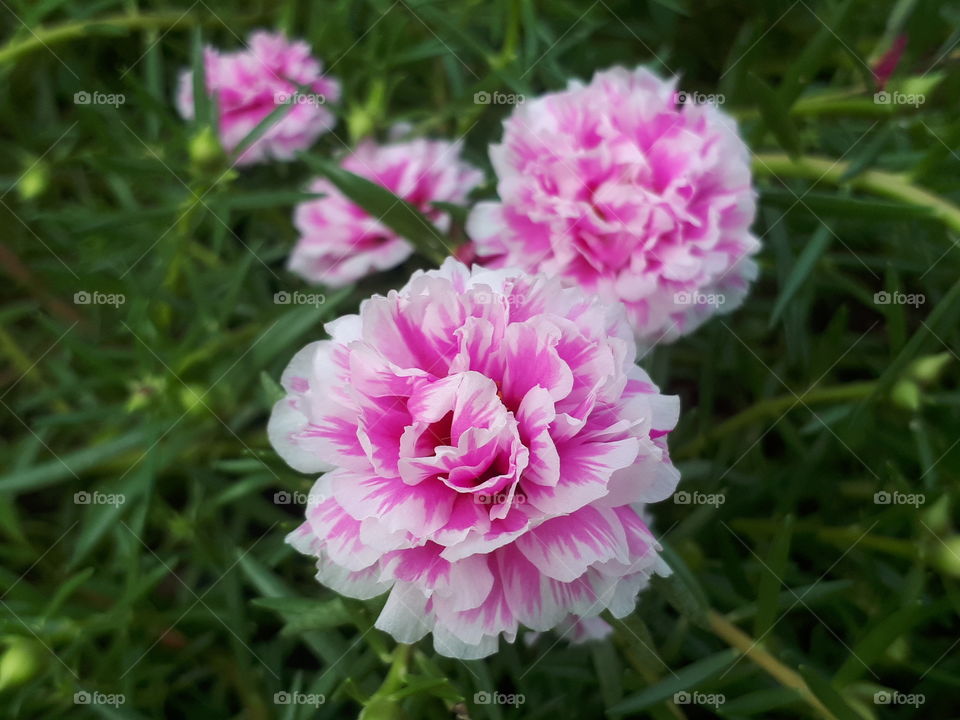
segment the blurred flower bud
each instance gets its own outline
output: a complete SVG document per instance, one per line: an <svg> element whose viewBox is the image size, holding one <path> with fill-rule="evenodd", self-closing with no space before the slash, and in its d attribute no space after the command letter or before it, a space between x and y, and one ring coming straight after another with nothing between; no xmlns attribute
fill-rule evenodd
<svg viewBox="0 0 960 720"><path fill-rule="evenodd" d="M189 140L189 154L191 163L196 170L201 173L215 171L223 167L226 161L226 155L213 129L209 126L204 126Z"/></svg>
<svg viewBox="0 0 960 720"><path fill-rule="evenodd" d="M42 658L43 648L39 643L33 640L21 637L14 637L7 643L7 648L0 659L0 691L19 686L25 683L35 676L42 667Z"/></svg>
<svg viewBox="0 0 960 720"><path fill-rule="evenodd" d="M946 366L950 363L952 356L950 352L944 352L938 354L926 356L918 359L911 364L907 374L918 382L925 385L937 382Z"/></svg>
<svg viewBox="0 0 960 720"><path fill-rule="evenodd" d="M934 548L932 564L942 572L951 576L960 578L960 535L954 535L946 538Z"/></svg>
<svg viewBox="0 0 960 720"><path fill-rule="evenodd" d="M203 410L203 399L204 393L202 389L195 385L187 385L181 389L179 397L184 410L191 413L199 412Z"/></svg>
<svg viewBox="0 0 960 720"><path fill-rule="evenodd" d="M49 185L49 168L45 162L31 160L29 165L17 183L16 187L21 199L25 201L29 201L40 197L46 190Z"/></svg>
<svg viewBox="0 0 960 720"><path fill-rule="evenodd" d="M921 394L919 385L914 381L910 379L902 379L895 384L891 392L891 400L898 407L914 412L919 409L921 402Z"/></svg>
<svg viewBox="0 0 960 720"><path fill-rule="evenodd" d="M943 495L923 511L923 522L934 532L938 534L944 533L950 529L951 519L951 509L949 496Z"/></svg>

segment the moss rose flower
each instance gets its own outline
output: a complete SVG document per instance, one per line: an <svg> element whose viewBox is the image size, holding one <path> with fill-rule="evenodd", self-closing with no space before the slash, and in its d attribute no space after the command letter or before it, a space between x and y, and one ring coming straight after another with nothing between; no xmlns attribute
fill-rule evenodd
<svg viewBox="0 0 960 720"><path fill-rule="evenodd" d="M466 226L481 262L492 267L514 266L554 275L624 304L639 341L644 344L669 341L694 329L713 313L730 311L740 303L757 271L752 257L760 245L749 229L756 213L748 150L738 135L734 121L711 103L690 102L698 97L675 92L675 79L663 80L642 67L632 71L619 67L597 73L589 85L571 81L567 90L546 95L518 106L505 122L503 143L491 147L490 156L498 177L498 201L477 204Z"/></svg>
<svg viewBox="0 0 960 720"><path fill-rule="evenodd" d="M496 651L500 635L513 642L519 625L542 631L610 610L617 617L633 611L637 594L655 572L665 572L657 543L643 519L644 504L664 499L674 491L679 477L669 458L665 439L678 417L678 398L662 395L635 361L636 347L622 308L541 275L467 267L449 258L439 270L415 273L404 289L363 301L358 315L345 316L325 326L332 339L313 342L295 356L281 378L287 395L275 405L268 428L272 444L290 465L301 472L323 472L310 495L304 523L287 538L300 552L315 557L318 581L349 597L370 598L390 591L376 626L403 642L413 642L432 631L438 653L473 659Z"/></svg>
<svg viewBox="0 0 960 720"><path fill-rule="evenodd" d="M376 271L387 270L400 264L413 253L413 245L345 196L326 178L317 178L309 189L324 196L300 203L295 210L294 221L300 237L289 259L288 268L308 280L334 287L350 284ZM434 207L435 202L463 203L471 190L482 182L483 176L480 171L460 159L460 143L419 138L414 140L381 145L369 140L363 142L340 162L343 168L386 188L418 209L444 233L450 226L449 214Z"/></svg>
<svg viewBox="0 0 960 720"><path fill-rule="evenodd" d="M297 152L308 148L319 136L333 128L337 120L326 105L339 100L340 86L336 80L323 74L323 64L312 56L309 45L302 41L290 41L281 33L254 31L249 38L249 47L243 51L224 53L210 47L204 48L204 72L207 93L218 101L220 142L230 152L265 118L279 106L289 104L295 105L261 137L242 153L236 164L243 165L272 159L292 160ZM185 119L194 118L193 75L189 69L181 74L176 99L178 110ZM310 90L300 91L304 85Z"/></svg>

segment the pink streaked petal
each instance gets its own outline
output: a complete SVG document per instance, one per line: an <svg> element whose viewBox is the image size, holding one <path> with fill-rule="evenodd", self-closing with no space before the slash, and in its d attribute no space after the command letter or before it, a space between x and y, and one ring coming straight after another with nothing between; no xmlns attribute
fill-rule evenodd
<svg viewBox="0 0 960 720"><path fill-rule="evenodd" d="M517 547L543 574L562 582L572 582L582 575L592 564L613 559L623 561L627 559L628 548L622 525L610 510L585 507L569 515L548 520L517 539Z"/></svg>

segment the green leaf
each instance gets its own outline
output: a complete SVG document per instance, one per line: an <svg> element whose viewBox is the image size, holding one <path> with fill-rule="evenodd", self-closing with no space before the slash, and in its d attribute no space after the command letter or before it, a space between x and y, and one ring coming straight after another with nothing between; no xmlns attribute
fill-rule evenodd
<svg viewBox="0 0 960 720"><path fill-rule="evenodd" d="M833 14L830 19L821 21L817 15L819 29L811 40L807 42L803 51L798 58L792 61L780 87L778 98L785 113L789 111L800 94L805 83L810 83L816 76L823 63L826 53L835 45L842 46L843 42L838 35L841 28L848 18L854 5L854 0L846 0Z"/></svg>
<svg viewBox="0 0 960 720"><path fill-rule="evenodd" d="M897 638L908 632L914 627L930 617L943 612L946 608L944 602L928 606L914 604L895 611L875 623L853 647L849 655L834 676L833 681L840 686L845 686L858 679L869 670L869 666L883 655Z"/></svg>
<svg viewBox="0 0 960 720"><path fill-rule="evenodd" d="M798 669L811 691L838 720L863 720L860 715L853 711L839 692L815 669L801 665Z"/></svg>
<svg viewBox="0 0 960 720"><path fill-rule="evenodd" d="M754 637L763 637L773 625L778 608L777 603L778 595L786 565L793 531L794 519L792 515L788 515L784 519L783 523L776 536L766 562L762 564L763 574L760 581L757 601L758 611L754 621Z"/></svg>
<svg viewBox="0 0 960 720"><path fill-rule="evenodd" d="M61 482L68 481L81 473L106 461L113 459L134 448L145 443L154 432L154 428L141 428L106 442L97 443L78 451L60 456L60 458L22 471L18 470L0 477L0 492L13 493L29 490L34 490Z"/></svg>
<svg viewBox="0 0 960 720"><path fill-rule="evenodd" d="M283 634L297 634L311 630L325 630L336 627L353 624L353 619L340 597L325 601L294 597L273 597L271 598L258 598L251 601L253 605L275 611L283 617L286 623Z"/></svg>
<svg viewBox="0 0 960 720"><path fill-rule="evenodd" d="M779 96L765 81L751 72L748 76L748 82L758 104L758 108L765 127L773 133L781 147L792 157L796 158L801 152L799 134L793 122L788 113L788 109L783 103Z"/></svg>
<svg viewBox="0 0 960 720"><path fill-rule="evenodd" d="M662 681L646 688L640 692L627 698L607 711L609 715L618 716L639 712L655 704L672 698L675 693L696 687L719 674L733 662L739 654L738 650L728 649L706 657L679 670Z"/></svg>
<svg viewBox="0 0 960 720"><path fill-rule="evenodd" d="M834 236L829 227L825 225L821 225L808 242L790 271L774 306L768 325L769 329L776 325L786 307L806 281L820 257L825 252Z"/></svg>
<svg viewBox="0 0 960 720"><path fill-rule="evenodd" d="M769 711L778 709L788 706L802 703L803 699L799 691L789 688L777 687L748 693L737 697L724 703L719 709L720 714L726 717L736 717L749 716L764 713L763 717L770 717Z"/></svg>
<svg viewBox="0 0 960 720"><path fill-rule="evenodd" d="M666 542L662 542L663 548L662 557L674 572L666 578L655 575L651 584L660 592L664 594L669 602L682 614L701 626L706 625L706 617L709 606L706 595L693 574L682 559Z"/></svg>

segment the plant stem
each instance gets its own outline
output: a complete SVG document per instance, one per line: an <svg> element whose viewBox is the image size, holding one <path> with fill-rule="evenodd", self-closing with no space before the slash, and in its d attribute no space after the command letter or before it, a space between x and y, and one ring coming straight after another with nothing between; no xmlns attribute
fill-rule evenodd
<svg viewBox="0 0 960 720"><path fill-rule="evenodd" d="M725 436L736 432L765 417L775 417L792 409L795 405L840 402L868 397L876 387L876 382L866 381L816 389L811 389L803 393L780 396L763 400L733 416L712 429L679 448L671 455L676 459L694 457L707 445Z"/></svg>
<svg viewBox="0 0 960 720"><path fill-rule="evenodd" d="M31 34L19 39L11 39L0 50L0 64L15 61L21 56L40 48L82 37L88 34L102 33L111 30L133 31L140 29L167 29L198 24L198 17L186 13L166 13L117 15L67 23L48 28L36 28Z"/></svg>
<svg viewBox="0 0 960 720"><path fill-rule="evenodd" d="M812 692L800 675L779 661L756 641L737 627L721 614L713 610L709 610L707 616L710 628L717 636L742 653L784 686L795 690L823 717L832 720L837 719Z"/></svg>
<svg viewBox="0 0 960 720"><path fill-rule="evenodd" d="M960 208L947 200L914 184L907 174L873 170L867 170L851 178L844 178L851 165L843 161L820 157L804 156L794 160L784 154L755 154L753 168L758 175L767 175L775 177L794 177L812 180L816 184L822 181L838 186L848 185L853 188L913 205L929 211L931 216L956 232L960 232Z"/></svg>

